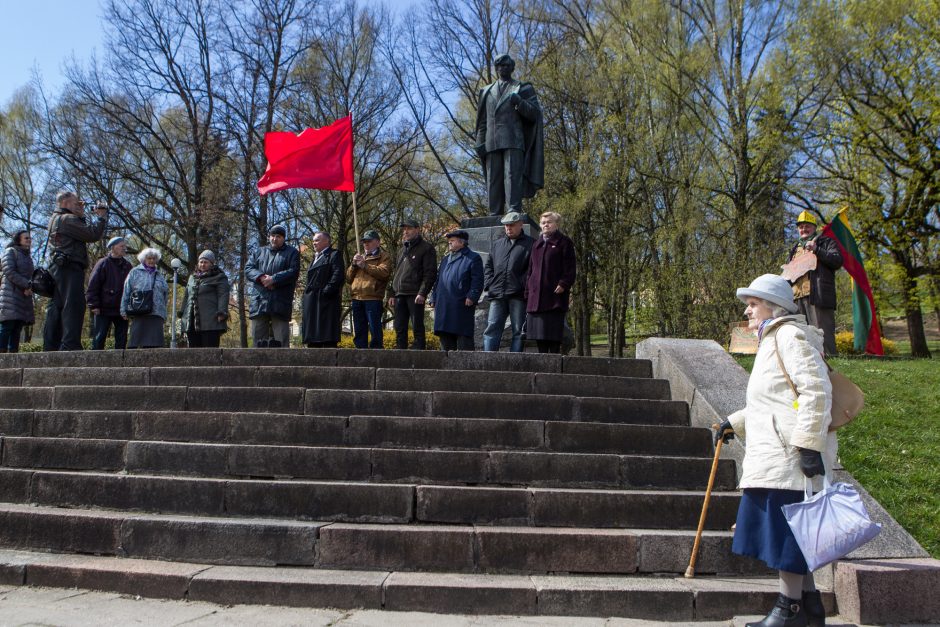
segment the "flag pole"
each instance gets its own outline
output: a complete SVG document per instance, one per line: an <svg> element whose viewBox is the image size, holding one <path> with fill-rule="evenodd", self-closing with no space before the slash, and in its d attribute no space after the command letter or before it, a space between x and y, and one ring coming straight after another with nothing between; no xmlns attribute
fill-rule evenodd
<svg viewBox="0 0 940 627"><path fill-rule="evenodd" d="M352 202L354 227L354 231L356 242L356 251L361 254L363 251L362 243L360 239L358 220L358 213L356 200L355 181L355 169L353 166L353 182L354 182L352 194ZM350 127L352 128L354 119L353 116L353 112L350 108L349 112L350 122Z"/></svg>
<svg viewBox="0 0 940 627"><path fill-rule="evenodd" d="M357 252L362 253L362 243L360 239L357 212L356 196L356 192L354 190L352 193L352 201L354 224L354 229L356 241L356 248Z"/></svg>

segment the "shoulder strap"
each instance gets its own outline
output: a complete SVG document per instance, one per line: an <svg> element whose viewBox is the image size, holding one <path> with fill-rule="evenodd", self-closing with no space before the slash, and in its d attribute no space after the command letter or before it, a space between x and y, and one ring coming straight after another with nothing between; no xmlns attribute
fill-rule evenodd
<svg viewBox="0 0 940 627"><path fill-rule="evenodd" d="M775 329L774 334L774 342L775 354L780 368L788 385L797 399L799 395L795 386L786 369L779 352L779 347Z"/></svg>

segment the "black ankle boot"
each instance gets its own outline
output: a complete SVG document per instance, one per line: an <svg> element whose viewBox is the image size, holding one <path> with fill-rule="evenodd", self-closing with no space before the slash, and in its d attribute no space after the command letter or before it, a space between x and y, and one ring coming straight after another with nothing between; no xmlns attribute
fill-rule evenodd
<svg viewBox="0 0 940 627"><path fill-rule="evenodd" d="M826 611L821 598L821 593L818 591L804 591L802 595L803 609L807 619L807 623L808 627L825 627Z"/></svg>
<svg viewBox="0 0 940 627"><path fill-rule="evenodd" d="M807 627L807 616L802 610L802 604L800 599L792 599L780 593L773 609L762 621L754 623L747 623L746 627Z"/></svg>

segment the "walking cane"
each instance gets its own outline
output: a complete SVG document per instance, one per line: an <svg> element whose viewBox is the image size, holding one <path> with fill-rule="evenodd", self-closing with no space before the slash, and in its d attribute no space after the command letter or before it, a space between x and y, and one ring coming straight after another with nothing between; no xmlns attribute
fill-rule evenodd
<svg viewBox="0 0 940 627"><path fill-rule="evenodd" d="M721 435L717 442L712 466L711 469L704 501L688 567L684 575L687 578L693 578L695 574L695 565L697 558L711 494L717 470L724 435L729 432L734 432L730 429L726 429ZM720 426L716 424L712 427L717 430Z"/></svg>

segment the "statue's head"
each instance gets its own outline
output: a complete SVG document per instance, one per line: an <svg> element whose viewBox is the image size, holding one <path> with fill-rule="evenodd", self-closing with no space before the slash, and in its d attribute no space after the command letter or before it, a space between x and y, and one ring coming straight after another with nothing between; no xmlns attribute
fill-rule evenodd
<svg viewBox="0 0 940 627"><path fill-rule="evenodd" d="M497 74L504 80L508 80L515 68L515 62L509 54L503 54L494 59L494 66L497 70Z"/></svg>

